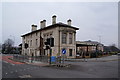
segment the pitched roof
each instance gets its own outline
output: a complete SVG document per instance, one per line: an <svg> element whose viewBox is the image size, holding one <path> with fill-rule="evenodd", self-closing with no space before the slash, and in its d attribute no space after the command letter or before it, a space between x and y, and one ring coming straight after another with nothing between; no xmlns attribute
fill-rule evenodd
<svg viewBox="0 0 120 80"><path fill-rule="evenodd" d="M104 45L96 41L87 40L89 41L76 41L76 44L80 44L91 45Z"/></svg>
<svg viewBox="0 0 120 80"><path fill-rule="evenodd" d="M59 23L53 24L43 28L30 32L21 36L22 37L23 37L30 34L40 31L52 28L60 26L58 27L67 27L72 28L76 30L79 30L79 28L68 25L60 22Z"/></svg>

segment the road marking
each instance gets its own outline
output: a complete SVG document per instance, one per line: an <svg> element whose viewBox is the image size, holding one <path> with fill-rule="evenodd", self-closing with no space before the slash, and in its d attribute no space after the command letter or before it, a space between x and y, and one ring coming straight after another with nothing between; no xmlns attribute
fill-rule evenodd
<svg viewBox="0 0 120 80"><path fill-rule="evenodd" d="M21 78L31 78L31 75L21 75L23 76L18 76Z"/></svg>
<svg viewBox="0 0 120 80"><path fill-rule="evenodd" d="M18 70L14 71L17 72L17 71Z"/></svg>
<svg viewBox="0 0 120 80"><path fill-rule="evenodd" d="M7 72L6 74L8 74Z"/></svg>

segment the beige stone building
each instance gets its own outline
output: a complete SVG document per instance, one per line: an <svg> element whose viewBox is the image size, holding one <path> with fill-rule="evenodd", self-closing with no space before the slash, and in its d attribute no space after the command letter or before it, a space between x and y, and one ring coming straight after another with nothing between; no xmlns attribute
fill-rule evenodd
<svg viewBox="0 0 120 80"><path fill-rule="evenodd" d="M55 46L51 47L51 50L52 56L60 56L64 55L62 53L62 49L66 49L66 54L65 54L67 58L75 58L76 56L76 30L78 30L80 29L72 26L71 27L71 22L70 18L67 22L67 24L61 23L56 23L56 16L54 16L56 15L52 16L52 24L48 26L46 26L46 20L41 21L40 24L40 29L37 29L37 25L32 25L31 28L32 26L31 32L30 32L26 34L22 35L22 54L24 55L35 56L48 55L48 57L50 53L50 49L46 49L46 47L45 43L48 38L53 38L54 40L53 44L55 44L53 45ZM26 48L25 49L25 44L28 44L28 47Z"/></svg>

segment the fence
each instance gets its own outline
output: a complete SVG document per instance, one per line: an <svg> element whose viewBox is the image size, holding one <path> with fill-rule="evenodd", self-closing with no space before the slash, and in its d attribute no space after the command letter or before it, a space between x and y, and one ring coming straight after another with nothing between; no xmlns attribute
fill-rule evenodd
<svg viewBox="0 0 120 80"><path fill-rule="evenodd" d="M14 60L24 62L36 62L34 61L40 62L49 63L50 59L51 58L45 55L46 56L35 56L31 57L33 56L21 55L14 55L13 58ZM61 57L57 57L55 63L63 63L63 58Z"/></svg>
<svg viewBox="0 0 120 80"><path fill-rule="evenodd" d="M24 55L15 55L14 54L13 59L18 60L22 62L31 62L36 61L48 63L49 61L49 57L47 56L33 56L35 57Z"/></svg>

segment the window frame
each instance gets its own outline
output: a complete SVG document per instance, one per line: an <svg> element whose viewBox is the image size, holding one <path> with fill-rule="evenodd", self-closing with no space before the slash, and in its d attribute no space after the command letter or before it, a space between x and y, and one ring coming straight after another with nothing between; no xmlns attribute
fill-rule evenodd
<svg viewBox="0 0 120 80"><path fill-rule="evenodd" d="M73 42L73 34L71 33L69 33L69 44L72 44Z"/></svg>
<svg viewBox="0 0 120 80"><path fill-rule="evenodd" d="M67 44L67 33L66 32L62 32L62 44Z"/></svg>
<svg viewBox="0 0 120 80"><path fill-rule="evenodd" d="M38 44L38 39L36 39L36 47Z"/></svg>

